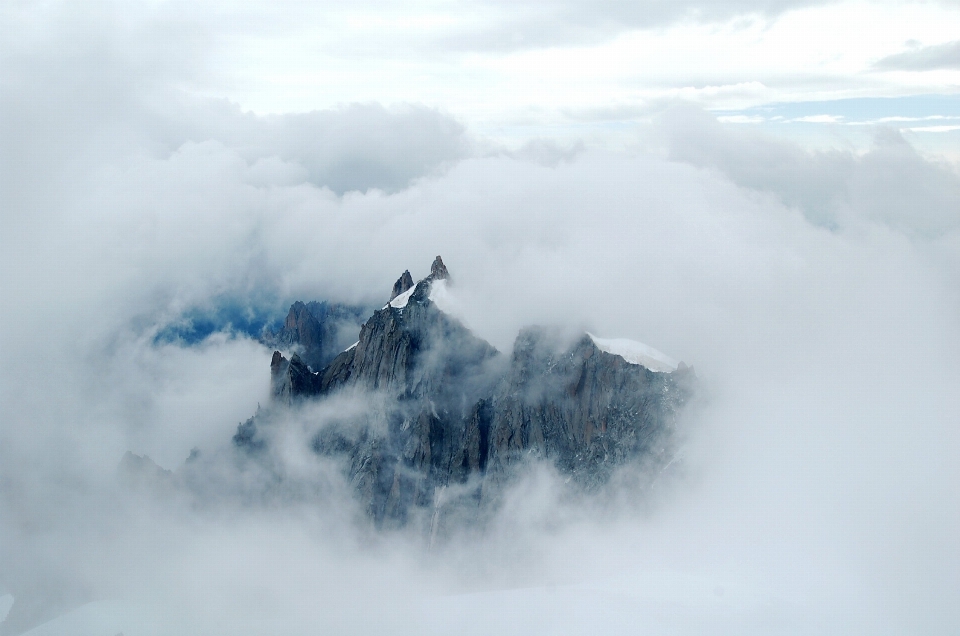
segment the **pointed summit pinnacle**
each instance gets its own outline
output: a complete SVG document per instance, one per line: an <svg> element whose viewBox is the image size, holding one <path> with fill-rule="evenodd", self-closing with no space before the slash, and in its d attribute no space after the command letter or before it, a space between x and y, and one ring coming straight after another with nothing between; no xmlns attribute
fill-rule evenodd
<svg viewBox="0 0 960 636"><path fill-rule="evenodd" d="M408 270L402 274L393 287L392 293L390 299L391 301L401 294L409 290L414 285L412 277Z"/></svg>
<svg viewBox="0 0 960 636"><path fill-rule="evenodd" d="M449 273L440 256L438 255L435 259L431 267L430 278L434 280L440 280L449 279L450 277Z"/></svg>

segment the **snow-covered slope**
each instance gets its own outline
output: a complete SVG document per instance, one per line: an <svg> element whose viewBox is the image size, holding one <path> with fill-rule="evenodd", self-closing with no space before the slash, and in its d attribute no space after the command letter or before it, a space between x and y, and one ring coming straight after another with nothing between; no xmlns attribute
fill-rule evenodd
<svg viewBox="0 0 960 636"><path fill-rule="evenodd" d="M678 362L659 351L643 343L627 339L606 339L600 338L588 332L589 337L600 350L621 357L629 363L641 365L653 371L660 372L671 372L677 370Z"/></svg>
<svg viewBox="0 0 960 636"><path fill-rule="evenodd" d="M396 308L402 309L407 305L410 298L416 289L416 286L411 287L411 288L395 297L394 299L389 302L389 306Z"/></svg>

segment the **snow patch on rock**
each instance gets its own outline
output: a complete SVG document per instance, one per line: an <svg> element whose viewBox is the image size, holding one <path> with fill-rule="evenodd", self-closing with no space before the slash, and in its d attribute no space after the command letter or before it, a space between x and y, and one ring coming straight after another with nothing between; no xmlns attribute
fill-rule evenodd
<svg viewBox="0 0 960 636"><path fill-rule="evenodd" d="M405 307L416 288L416 284L414 286L397 296L387 304L391 307L401 309Z"/></svg>
<svg viewBox="0 0 960 636"><path fill-rule="evenodd" d="M671 372L676 370L679 363L661 352L643 343L627 339L606 339L600 338L588 332L588 335L596 346L602 351L622 357L628 363L641 365L655 372Z"/></svg>

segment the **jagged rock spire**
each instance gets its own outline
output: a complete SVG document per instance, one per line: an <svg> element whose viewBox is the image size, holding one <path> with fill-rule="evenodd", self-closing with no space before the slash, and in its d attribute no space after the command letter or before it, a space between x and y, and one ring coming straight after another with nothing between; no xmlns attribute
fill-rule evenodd
<svg viewBox="0 0 960 636"><path fill-rule="evenodd" d="M391 301L401 294L409 290L414 284L412 277L408 269L400 277L396 282L393 287L392 293L389 300Z"/></svg>
<svg viewBox="0 0 960 636"><path fill-rule="evenodd" d="M434 280L441 280L450 278L449 272L443 262L441 256L438 255L435 259L431 267L430 278Z"/></svg>
<svg viewBox="0 0 960 636"><path fill-rule="evenodd" d="M275 350L272 356L271 363L271 373L275 376L279 373L281 369L281 365L286 361L282 355L280 351Z"/></svg>
<svg viewBox="0 0 960 636"><path fill-rule="evenodd" d="M320 379L317 374L311 372L310 368L303 362L298 354L294 353L289 361L278 351L274 351L271 361L271 382L272 398L284 403L292 403L295 399L315 395L319 392L320 384Z"/></svg>
<svg viewBox="0 0 960 636"><path fill-rule="evenodd" d="M342 460L346 478L377 525L397 525L433 517L431 535L448 524L481 520L479 505L495 506L515 470L529 457L553 460L559 473L591 490L604 483L625 463L639 459L653 477L671 465L680 410L694 393L696 378L692 368L659 372L603 348L587 333L574 343L548 329L526 328L519 333L509 359L429 300L431 286L450 277L439 255L426 278L416 285L407 271L394 286L394 295L405 294L409 304L376 310L360 329L357 341L316 374L296 353L288 361L278 349L271 358L272 403L278 407L345 391L375 391L382 399L375 413L344 414L343 423L322 427L309 443L314 453ZM272 426L269 410L239 425L233 444L253 454L266 446L271 436L257 433ZM455 485L442 499L438 494L448 485Z"/></svg>

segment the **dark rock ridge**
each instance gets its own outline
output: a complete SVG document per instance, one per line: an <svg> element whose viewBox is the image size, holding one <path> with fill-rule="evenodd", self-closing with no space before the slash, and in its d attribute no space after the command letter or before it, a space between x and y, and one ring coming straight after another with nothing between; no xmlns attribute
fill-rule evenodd
<svg viewBox="0 0 960 636"><path fill-rule="evenodd" d="M321 423L311 445L316 453L342 459L348 478L370 515L378 524L399 525L415 520L436 529L461 517L471 518L497 500L502 488L525 462L533 458L553 463L559 472L587 489L602 486L616 469L630 461L660 467L670 462L671 438L679 412L692 393L696 375L685 365L671 373L656 372L599 349L587 334L571 341L541 327L521 330L510 356L503 355L435 305L429 296L435 281L450 281L447 270L438 256L428 277L418 282L405 304L390 302L361 325L358 342L337 355L327 366L314 374L296 354L289 360L276 351L271 362L273 402L294 405L331 396L352 397L372 406L361 414ZM261 414L241 424L233 443L253 453L262 448L266 438L259 429L270 425L269 414ZM393 291L402 287L403 275Z"/></svg>
<svg viewBox="0 0 960 636"><path fill-rule="evenodd" d="M291 306L281 329L275 334L265 334L261 340L269 346L286 349L294 349L304 364L314 369L322 369L346 346L353 341L358 330L369 310L364 307L338 303L316 302L305 303L298 301Z"/></svg>
<svg viewBox="0 0 960 636"><path fill-rule="evenodd" d="M307 364L303 362L298 354L294 354L290 360L285 359L279 351L275 351L272 357L271 364L272 394L275 399L285 402L292 402L297 396L313 395L318 393L320 384L318 375L311 371Z"/></svg>

